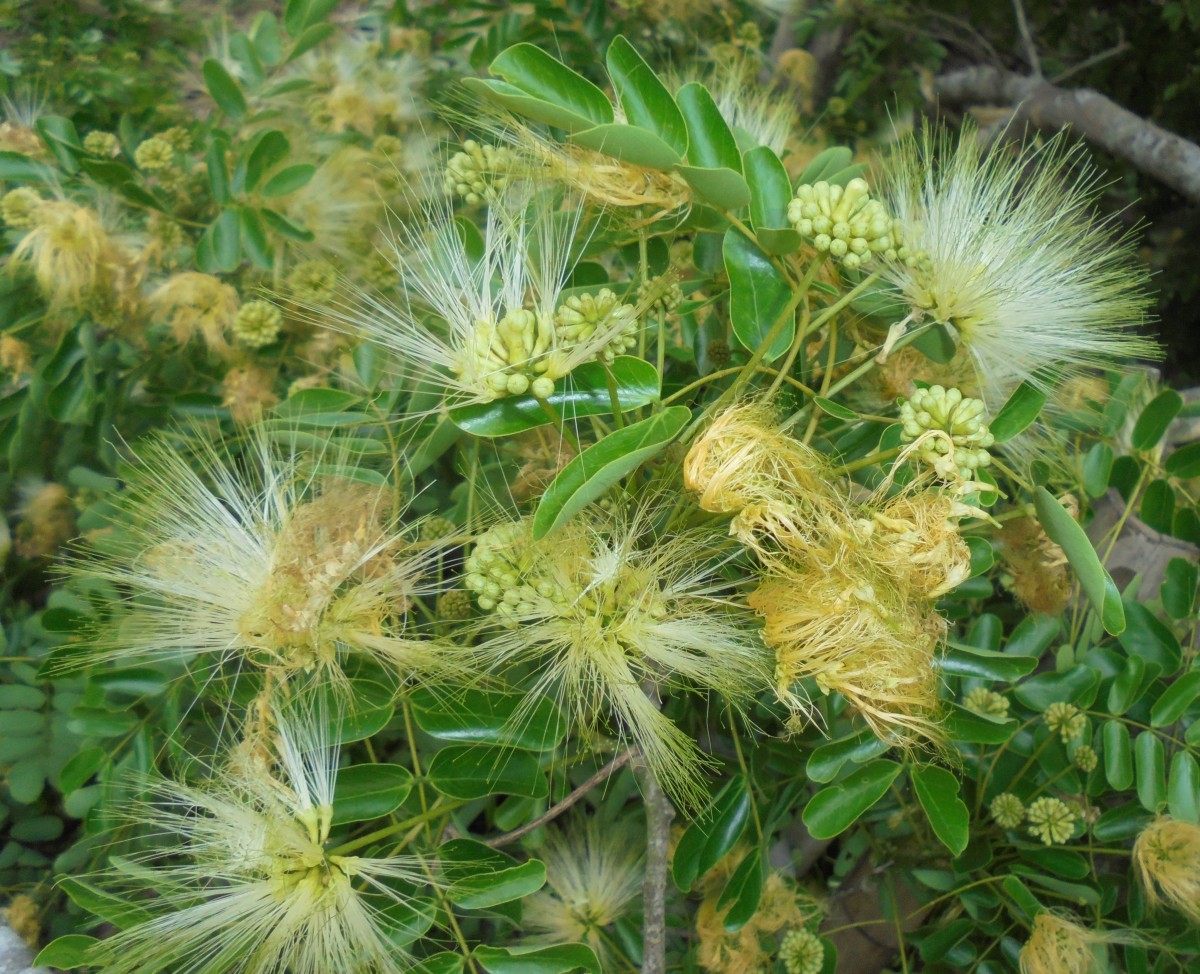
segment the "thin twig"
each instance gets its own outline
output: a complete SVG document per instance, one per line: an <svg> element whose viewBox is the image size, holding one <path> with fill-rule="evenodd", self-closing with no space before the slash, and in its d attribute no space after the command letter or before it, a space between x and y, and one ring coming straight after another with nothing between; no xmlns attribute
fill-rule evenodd
<svg viewBox="0 0 1200 974"><path fill-rule="evenodd" d="M1117 56L1132 48L1124 36L1123 28L1118 31L1118 41L1114 46L1091 56L1065 70L1050 80L1052 84L1059 84L1066 79L1112 57Z"/></svg>
<svg viewBox="0 0 1200 974"><path fill-rule="evenodd" d="M636 748L631 748L613 759L564 798L535 819L516 829L485 842L488 847L497 848L514 842L551 821L569 809L590 791L628 763L636 752Z"/></svg>
<svg viewBox="0 0 1200 974"><path fill-rule="evenodd" d="M1034 76L1040 78L1042 77L1040 61L1024 10L1022 0L1012 0L1017 22L1018 28L1030 67Z"/></svg>

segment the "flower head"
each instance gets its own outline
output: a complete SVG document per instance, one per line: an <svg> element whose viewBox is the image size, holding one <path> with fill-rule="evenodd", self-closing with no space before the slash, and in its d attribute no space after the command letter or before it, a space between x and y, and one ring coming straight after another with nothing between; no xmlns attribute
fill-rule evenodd
<svg viewBox="0 0 1200 974"><path fill-rule="evenodd" d="M1200 923L1200 826L1161 815L1140 833L1133 847L1133 864L1151 906L1165 903L1181 912L1195 923Z"/></svg>
<svg viewBox="0 0 1200 974"><path fill-rule="evenodd" d="M838 259L845 268L853 271L880 253L888 260L897 256L897 243L893 230L893 220L882 203L871 197L867 182L861 178L853 178L844 187L823 181L797 186L795 199L788 205L787 218L797 231L818 252Z"/></svg>
<svg viewBox="0 0 1200 974"><path fill-rule="evenodd" d="M1099 949L1109 938L1062 916L1046 911L1036 917L1029 939L1019 952L1019 966L1021 974L1092 974L1103 969L1098 957Z"/></svg>
<svg viewBox="0 0 1200 974"><path fill-rule="evenodd" d="M65 201L45 199L27 212L30 228L13 252L12 260L30 265L40 290L57 306L72 306L116 286L122 269L130 259L106 230L96 210Z"/></svg>
<svg viewBox="0 0 1200 974"><path fill-rule="evenodd" d="M149 785L155 801L136 813L158 835L175 840L146 854L119 884L150 888L158 895L143 902L150 917L95 945L91 956L109 974L135 974L184 970L198 974L318 974L331 970L394 974L409 965L391 940L384 908L403 899L391 881L424 883L420 861L414 857L372 858L338 854L329 849L338 754L328 739L328 720L289 712L276 714L273 747L254 766L219 768L198 785L163 779Z"/></svg>
<svg viewBox="0 0 1200 974"><path fill-rule="evenodd" d="M1082 737L1088 727L1087 716L1083 713L1073 704L1057 700L1045 709L1043 716L1049 729L1060 736L1064 744L1068 744Z"/></svg>
<svg viewBox="0 0 1200 974"><path fill-rule="evenodd" d="M171 276L151 294L147 303L152 315L169 326L174 337L180 344L185 344L198 334L210 349L221 354L228 354L230 350L227 334L233 327L239 308L239 299L236 289L212 275L188 271Z"/></svg>
<svg viewBox="0 0 1200 974"><path fill-rule="evenodd" d="M248 302L240 308L235 318L233 329L236 339L244 346L250 348L261 348L277 340L282 323L282 314L276 306L265 300L257 299Z"/></svg>
<svg viewBox="0 0 1200 974"><path fill-rule="evenodd" d="M1078 820L1076 815L1069 806L1059 799L1047 796L1034 800L1027 809L1026 816L1029 823L1028 830L1029 834L1041 840L1046 845L1067 843L1073 835Z"/></svg>
<svg viewBox="0 0 1200 974"><path fill-rule="evenodd" d="M543 399L553 393L556 383L581 363L610 354L640 315L619 301L608 304L604 317L594 321L560 319L559 301L580 245L582 210L574 203L561 210L552 198L518 185L507 190L488 210L481 255L473 253L444 197L437 196L426 204L422 220L402 223L388 255L408 287L398 306L364 293L360 309L339 309L339 317L349 330L395 353L399 365L420 379L443 389L452 403L483 402L528 392Z"/></svg>
<svg viewBox="0 0 1200 974"><path fill-rule="evenodd" d="M783 962L787 974L820 974L824 966L825 950L821 939L814 933L807 929L790 930L784 937L780 945L779 956Z"/></svg>
<svg viewBox="0 0 1200 974"><path fill-rule="evenodd" d="M903 441L918 443L917 456L935 470L938 476L948 480L970 480L975 471L990 464L991 457L987 450L995 441L987 426L985 406L981 400L963 396L960 390L935 385L927 389L917 390L899 406Z"/></svg>
<svg viewBox="0 0 1200 974"><path fill-rule="evenodd" d="M963 704L967 709L976 713L1004 718L1008 714L1010 703L1003 695L983 687L976 687L967 693L963 700Z"/></svg>
<svg viewBox="0 0 1200 974"><path fill-rule="evenodd" d="M236 461L198 434L192 456L163 437L146 445L130 470L121 503L121 529L103 549L76 558L68 570L77 577L106 581L129 593L123 606L81 652L87 660L179 658L215 665L229 660L261 666L285 678L310 673L340 680L345 659L357 654L375 661L400 677L446 671L448 647L415 639L405 632L405 610L420 581L428 554L414 552L393 508L388 488L349 479L335 457L309 459L280 453L262 432L251 436L248 454Z"/></svg>
<svg viewBox="0 0 1200 974"><path fill-rule="evenodd" d="M886 167L885 203L898 224L904 248L885 265L885 276L902 291L916 316L948 325L979 373L980 397L995 410L1023 379L1048 391L1058 379L1091 367L1122 364L1153 352L1153 345L1130 331L1143 320L1147 304L1144 274L1132 260L1128 239L1113 239L1111 223L1096 215L1097 177L1089 169L1076 176L1079 155L1061 135L1040 147L1029 145L1014 153L1002 146L984 150L970 130L953 146L947 136L929 129L904 141Z"/></svg>
<svg viewBox="0 0 1200 974"><path fill-rule="evenodd" d="M1006 829L1015 829L1025 820L1026 810L1019 797L1014 794L1006 792L996 796L989 805L989 811L996 823Z"/></svg>
<svg viewBox="0 0 1200 974"><path fill-rule="evenodd" d="M466 586L476 594L479 605L502 630L477 648L481 655L499 665L533 659L541 663L531 700L550 693L560 696L582 726L593 727L609 718L636 742L665 791L687 802L699 798L702 787L697 771L704 761L692 738L661 713L642 688L644 683L668 685L688 683L718 691L736 704L766 684L766 658L756 634L726 606L713 545L721 539L706 531L655 537L653 506L637 510L585 511L543 540L534 540L531 520L502 522L482 536L467 562Z"/></svg>
<svg viewBox="0 0 1200 974"><path fill-rule="evenodd" d="M33 188L21 186L8 191L0 201L0 216L8 226L20 230L27 230L33 228L37 221L36 209L44 200Z"/></svg>
<svg viewBox="0 0 1200 974"><path fill-rule="evenodd" d="M610 953L603 935L604 930L623 916L641 891L642 868L640 847L618 832L605 834L594 820L578 832L552 831L537 854L546 864L547 887L525 900L521 919L532 943L586 942L602 959Z"/></svg>

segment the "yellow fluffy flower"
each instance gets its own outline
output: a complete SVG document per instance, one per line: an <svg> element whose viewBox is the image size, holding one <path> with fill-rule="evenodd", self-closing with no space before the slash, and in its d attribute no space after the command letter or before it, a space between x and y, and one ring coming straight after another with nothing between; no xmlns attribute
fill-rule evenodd
<svg viewBox="0 0 1200 974"><path fill-rule="evenodd" d="M247 452L237 461L199 434L188 447L177 447L165 436L144 446L128 474L118 525L103 548L77 556L68 570L78 578L109 582L128 595L122 608L79 649L85 661L177 658L209 665L250 663L286 676L310 673L340 681L345 657L357 654L372 659L401 678L448 671L450 648L411 637L405 628L406 611L435 549L415 550L392 505L389 489L321 471L321 459L281 453L263 434L252 433ZM337 467L336 456L323 460Z"/></svg>
<svg viewBox="0 0 1200 974"><path fill-rule="evenodd" d="M1200 826L1161 815L1140 833L1133 847L1133 865L1145 891L1148 902L1152 905L1166 904L1178 910L1195 923L1200 923Z"/></svg>
<svg viewBox="0 0 1200 974"><path fill-rule="evenodd" d="M419 859L409 856L374 858L337 853L330 845L338 753L328 740L328 721L313 715L278 714L272 755L254 768L219 768L198 785L163 779L149 784L154 800L133 813L158 836L174 840L138 857L137 865L99 880L156 894L140 900L149 917L94 945L90 958L108 974L152 974L182 971L204 974L320 974L331 971L395 974L410 966L409 958L392 943L385 908L403 899L391 880L417 885L426 881Z"/></svg>

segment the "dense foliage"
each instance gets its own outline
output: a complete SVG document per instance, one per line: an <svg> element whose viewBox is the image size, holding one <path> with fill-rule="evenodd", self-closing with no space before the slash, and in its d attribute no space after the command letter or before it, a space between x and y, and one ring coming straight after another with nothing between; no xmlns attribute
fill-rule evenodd
<svg viewBox="0 0 1200 974"><path fill-rule="evenodd" d="M1110 210L1105 181L1073 141L917 120L924 72L959 54L928 32L912 47L900 4L835 5L795 24L798 44L848 21L842 71L825 92L803 47L767 57L778 12L735 4L546 3L367 6L296 0L200 34L200 15L121 1L103 8L6 4L15 39L0 64L10 90L0 134L0 440L8 505L0 685L0 878L9 922L51 966L111 972L606 972L1192 971L1200 954L1200 675L1194 670L1200 533L1194 407L1157 377L1146 247ZM1189 8L1168 4L1176 44L1186 44Z"/></svg>

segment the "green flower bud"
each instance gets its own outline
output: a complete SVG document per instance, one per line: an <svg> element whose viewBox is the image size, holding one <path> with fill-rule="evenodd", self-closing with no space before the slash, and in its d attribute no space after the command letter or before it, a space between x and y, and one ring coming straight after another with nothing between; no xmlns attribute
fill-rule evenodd
<svg viewBox="0 0 1200 974"><path fill-rule="evenodd" d="M96 130L88 133L83 140L84 151L91 155L103 158L113 158L120 154L120 146L117 136L107 131Z"/></svg>
<svg viewBox="0 0 1200 974"><path fill-rule="evenodd" d="M243 305L238 312L233 325L233 331L236 339L245 346L251 348L260 348L270 344L277 339L282 322L282 315L278 308L264 300L253 300Z"/></svg>
<svg viewBox="0 0 1200 974"><path fill-rule="evenodd" d="M788 206L787 217L798 232L820 253L828 253L849 269L857 268L873 254L887 252L896 248L894 222L879 201L870 197L868 184L859 177L842 187L822 181L797 187L796 196Z"/></svg>
<svg viewBox="0 0 1200 974"><path fill-rule="evenodd" d="M806 929L790 930L782 940L779 951L779 958L783 963L787 974L819 974L823 968L825 955L824 945L816 934Z"/></svg>
<svg viewBox="0 0 1200 974"><path fill-rule="evenodd" d="M570 296L556 311L554 321L556 334L560 342L567 344L578 344L588 341L598 332L611 335L609 342L597 354L597 360L608 363L637 344L638 322L633 305L621 303L613 291L603 287L598 292Z"/></svg>
<svg viewBox="0 0 1200 974"><path fill-rule="evenodd" d="M296 265L287 278L287 284L292 296L297 302L307 305L321 305L329 302L336 294L338 276L336 268L330 262L323 260L307 260Z"/></svg>
<svg viewBox="0 0 1200 974"><path fill-rule="evenodd" d="M1009 793L1002 793L994 798L989 806L989 811L996 823L1006 829L1012 829L1018 827L1025 818L1025 807L1021 801L1016 795Z"/></svg>
<svg viewBox="0 0 1200 974"><path fill-rule="evenodd" d="M43 200L36 191L28 187L18 187L5 194L0 202L0 214L6 224L16 229L23 230L32 229L37 222L36 211Z"/></svg>
<svg viewBox="0 0 1200 974"><path fill-rule="evenodd" d="M456 621L468 618L471 613L471 597L468 591L461 589L452 589L439 596L436 603L436 611L439 617L446 620Z"/></svg>
<svg viewBox="0 0 1200 974"><path fill-rule="evenodd" d="M160 136L156 136L143 141L136 149L134 155L135 162L138 167L146 171L156 171L169 169L174 166L175 158L175 149L170 142Z"/></svg>
<svg viewBox="0 0 1200 974"><path fill-rule="evenodd" d="M936 386L918 390L900 406L902 437L906 442L922 441L917 455L932 466L943 479L970 479L976 470L990 464L991 457L987 450L995 441L986 423L986 408L981 400L964 397L959 389ZM939 431L947 435L940 437L926 436L930 431Z"/></svg>
<svg viewBox="0 0 1200 974"><path fill-rule="evenodd" d="M463 143L463 151L455 154L447 161L444 181L447 192L461 197L470 205L493 199L507 185L510 174L515 167L516 158L512 150L505 147L479 144L471 139Z"/></svg>

